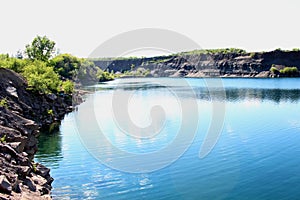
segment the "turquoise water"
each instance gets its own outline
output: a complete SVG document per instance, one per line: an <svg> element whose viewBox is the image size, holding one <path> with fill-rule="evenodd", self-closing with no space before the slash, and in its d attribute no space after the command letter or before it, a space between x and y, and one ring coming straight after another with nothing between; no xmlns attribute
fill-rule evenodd
<svg viewBox="0 0 300 200"><path fill-rule="evenodd" d="M166 199L300 199L300 79L243 79L235 78L221 79L225 89L211 86L203 79L184 79L190 87L182 86L179 79L171 79L167 78L157 79L125 79L121 82L114 81L88 88L96 92L87 97L87 102L79 106L77 110L66 116L61 125L59 131L51 135L41 134L38 153L35 160L51 168L51 174L54 178L52 195L54 199ZM166 146L171 145L182 126L189 125L194 119L189 119L183 124L182 119L193 115L182 115L183 111L180 102L187 102L191 105L196 101L197 108L191 107L198 115L196 131L192 141L182 137L177 145L178 149L188 143L187 149L171 163L152 171L139 173L149 167L133 161L130 157L124 159L115 166L111 160L119 159L109 148L107 141L102 143L101 138L88 132L97 123L103 134L113 146L126 152L144 156L146 161L150 152L159 152ZM131 94L128 105L129 116L133 123L141 127L145 127L151 123L150 113L153 106L160 105L164 111L164 123L158 130L157 134L148 138L133 137L129 134L123 134L116 120L111 103L116 91L120 91L125 94ZM205 141L210 125L222 113L213 110L213 102L221 103L225 108L224 119L218 122L222 125L220 135L216 139L216 144L204 158L198 157L201 147ZM137 173L129 173L121 169L135 169ZM88 105L93 105L94 113L89 110ZM172 153L160 159L167 160ZM99 156L100 154L106 156L103 161ZM154 156L152 165L158 162ZM193 129L189 126L186 133L188 138L188 131ZM86 144L97 144L91 147ZM194 96L190 93L193 88Z"/></svg>

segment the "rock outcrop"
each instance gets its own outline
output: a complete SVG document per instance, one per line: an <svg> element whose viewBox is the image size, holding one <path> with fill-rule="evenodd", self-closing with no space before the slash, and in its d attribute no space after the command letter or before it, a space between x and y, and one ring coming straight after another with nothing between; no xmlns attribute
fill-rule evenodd
<svg viewBox="0 0 300 200"><path fill-rule="evenodd" d="M139 68L149 70L154 77L273 77L278 75L270 73L270 67L275 66L280 69L286 66L289 67L297 67L300 71L300 51L286 51L276 50L271 52L245 53L184 53L173 55L148 58L133 58L102 60L94 61L95 64L104 70L108 69L117 72L131 71Z"/></svg>
<svg viewBox="0 0 300 200"><path fill-rule="evenodd" d="M43 95L27 90L27 83L23 77L8 69L0 68L0 121L0 199L51 199L50 192L53 179L49 174L50 170L41 164L32 162L37 149L37 137L39 133L39 129L43 126L48 126L56 122L59 123L66 113L72 111L72 97L64 95Z"/></svg>

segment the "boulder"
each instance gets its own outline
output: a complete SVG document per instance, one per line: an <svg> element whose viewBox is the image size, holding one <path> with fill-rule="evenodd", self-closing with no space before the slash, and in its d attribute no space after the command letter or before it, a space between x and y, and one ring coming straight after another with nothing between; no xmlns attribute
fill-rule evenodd
<svg viewBox="0 0 300 200"><path fill-rule="evenodd" d="M12 188L11 184L4 175L0 175L0 192L6 193L10 194L12 192Z"/></svg>

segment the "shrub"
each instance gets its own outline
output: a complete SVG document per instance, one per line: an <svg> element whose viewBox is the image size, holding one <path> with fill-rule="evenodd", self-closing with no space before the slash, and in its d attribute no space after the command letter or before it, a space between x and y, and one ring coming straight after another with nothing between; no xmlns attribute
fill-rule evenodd
<svg viewBox="0 0 300 200"><path fill-rule="evenodd" d="M114 79L114 74L107 71L102 71L104 70L99 69L97 73L97 77L100 82L109 81Z"/></svg>
<svg viewBox="0 0 300 200"><path fill-rule="evenodd" d="M55 73L52 67L48 67L44 62L36 61L31 64L25 67L23 73L22 73L25 78L26 78L28 83L29 89L43 93L54 93L58 92L61 84L61 82L57 73Z"/></svg>
<svg viewBox="0 0 300 200"><path fill-rule="evenodd" d="M50 65L54 67L54 70L58 73L63 77L70 79L75 78L73 77L77 75L78 70L81 65L83 61L83 59L78 58L69 54L61 54L50 60Z"/></svg>
<svg viewBox="0 0 300 200"><path fill-rule="evenodd" d="M272 66L270 69L270 71L274 74L278 74L279 72L279 71L276 67Z"/></svg>
<svg viewBox="0 0 300 200"><path fill-rule="evenodd" d="M72 81L68 80L63 82L62 83L62 90L63 90L65 94L69 94L73 93L74 89L74 83Z"/></svg>
<svg viewBox="0 0 300 200"><path fill-rule="evenodd" d="M9 57L9 56L5 54L1 54L0 57L0 67L4 67L5 68L10 69L18 73L22 72L24 67L27 65L28 65L29 61L28 60L24 60L16 58Z"/></svg>
<svg viewBox="0 0 300 200"><path fill-rule="evenodd" d="M280 70L280 73L285 75L292 76L300 74L299 73L299 71L297 67L285 67L284 69Z"/></svg>

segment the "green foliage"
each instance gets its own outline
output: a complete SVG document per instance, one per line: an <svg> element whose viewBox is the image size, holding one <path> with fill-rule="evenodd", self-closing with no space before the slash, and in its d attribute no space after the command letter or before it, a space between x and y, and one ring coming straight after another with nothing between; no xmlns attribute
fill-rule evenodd
<svg viewBox="0 0 300 200"><path fill-rule="evenodd" d="M44 62L38 61L33 62L24 68L23 75L27 80L29 88L35 91L43 93L54 93L58 92L61 84L61 82L59 78L59 75L54 71L52 67L48 67Z"/></svg>
<svg viewBox="0 0 300 200"><path fill-rule="evenodd" d="M0 138L0 142L2 143L6 142L6 135L4 135L4 136Z"/></svg>
<svg viewBox="0 0 300 200"><path fill-rule="evenodd" d="M12 58L5 54L1 54L0 57L0 67L4 67L5 68L10 69L18 73L22 72L23 68L30 62L28 60L24 60L16 58Z"/></svg>
<svg viewBox="0 0 300 200"><path fill-rule="evenodd" d="M297 67L285 67L284 69L280 70L280 73L285 75L290 76L298 75L299 73L299 71Z"/></svg>
<svg viewBox="0 0 300 200"><path fill-rule="evenodd" d="M32 166L34 172L38 171L37 170L37 164L35 163L33 163Z"/></svg>
<svg viewBox="0 0 300 200"><path fill-rule="evenodd" d="M272 67L271 66L270 71L274 74L278 74L279 72L279 71L273 64Z"/></svg>
<svg viewBox="0 0 300 200"><path fill-rule="evenodd" d="M0 107L4 107L7 108L8 107L7 103L7 99L5 98L4 98L0 100Z"/></svg>
<svg viewBox="0 0 300 200"><path fill-rule="evenodd" d="M97 79L101 82L113 80L115 78L113 73L107 72L109 71L104 71L100 69L99 69L97 73Z"/></svg>
<svg viewBox="0 0 300 200"><path fill-rule="evenodd" d="M250 55L251 58L254 58L256 54L255 52L251 52Z"/></svg>
<svg viewBox="0 0 300 200"><path fill-rule="evenodd" d="M293 48L292 51L294 51L299 52L300 50L299 48Z"/></svg>
<svg viewBox="0 0 300 200"><path fill-rule="evenodd" d="M54 67L54 70L58 73L63 77L70 79L74 78L74 76L76 76L81 65L84 61L85 60L76 57L69 54L61 54L50 60L50 65Z"/></svg>
<svg viewBox="0 0 300 200"><path fill-rule="evenodd" d="M47 114L53 116L54 114L53 110L51 109L50 108L47 112Z"/></svg>
<svg viewBox="0 0 300 200"><path fill-rule="evenodd" d="M114 79L114 74L107 71L103 71L92 62L86 59L82 59L82 61L79 69L78 70L77 77L80 82L85 83L97 82L101 81L100 82L112 80Z"/></svg>
<svg viewBox="0 0 300 200"><path fill-rule="evenodd" d="M62 83L62 89L65 94L72 94L74 90L74 83L72 81L68 80L67 80L63 82Z"/></svg>
<svg viewBox="0 0 300 200"><path fill-rule="evenodd" d="M43 61L45 62L49 60L55 51L54 46L55 48L55 43L56 42L52 41L45 36L41 37L42 36L38 36L34 38L31 44L27 45L26 44L26 48L25 52L30 60L38 60Z"/></svg>

